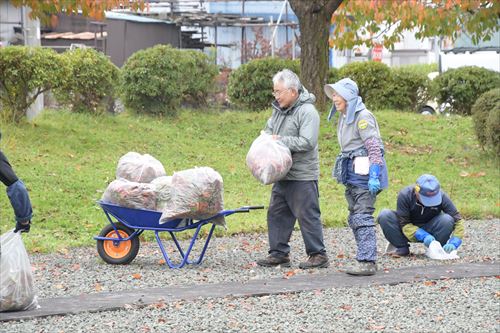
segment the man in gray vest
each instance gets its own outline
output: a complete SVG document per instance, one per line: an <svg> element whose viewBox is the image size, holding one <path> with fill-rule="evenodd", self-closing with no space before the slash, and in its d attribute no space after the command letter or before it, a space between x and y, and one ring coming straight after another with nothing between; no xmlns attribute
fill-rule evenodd
<svg viewBox="0 0 500 333"><path fill-rule="evenodd" d="M273 95L276 99L272 104L273 112L265 127L264 131L269 134L289 148L292 154L292 167L284 178L273 185L267 217L269 242L269 254L266 258L256 261L259 266L290 266L290 250L289 241L296 221L298 220L308 258L298 266L302 269L328 267L329 263L324 244L322 223L320 217L318 181L319 175L318 139L320 119L318 112L314 106L315 96L307 91L302 85L297 75L288 69L284 69L276 74L273 78Z"/></svg>

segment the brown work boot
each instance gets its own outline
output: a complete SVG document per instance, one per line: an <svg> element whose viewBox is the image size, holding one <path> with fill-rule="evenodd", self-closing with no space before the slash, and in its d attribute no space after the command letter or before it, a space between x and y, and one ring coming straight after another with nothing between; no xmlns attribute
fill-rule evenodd
<svg viewBox="0 0 500 333"><path fill-rule="evenodd" d="M308 257L307 261L299 263L299 267L300 269L321 268L325 268L329 266L329 259L327 255L325 254L315 254Z"/></svg>
<svg viewBox="0 0 500 333"><path fill-rule="evenodd" d="M266 258L257 260L257 264L260 266L267 267L272 267L280 265L284 267L290 267L290 257L289 255L283 256L278 256L268 255Z"/></svg>

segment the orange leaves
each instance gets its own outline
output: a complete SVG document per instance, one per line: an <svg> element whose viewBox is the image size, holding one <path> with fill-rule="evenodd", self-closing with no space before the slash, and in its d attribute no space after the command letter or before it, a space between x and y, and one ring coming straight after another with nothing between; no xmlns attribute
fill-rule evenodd
<svg viewBox="0 0 500 333"><path fill-rule="evenodd" d="M296 270L291 270L284 273L283 277L284 279L288 279L293 276L297 274L297 273L301 271L300 269L294 269Z"/></svg>
<svg viewBox="0 0 500 333"><path fill-rule="evenodd" d="M437 284L437 282L432 280L427 280L422 283L426 286L433 286Z"/></svg>
<svg viewBox="0 0 500 333"><path fill-rule="evenodd" d="M345 304L339 307L339 308L345 311L350 311L352 310L352 306L347 304Z"/></svg>
<svg viewBox="0 0 500 333"><path fill-rule="evenodd" d="M476 178L482 177L486 175L485 171L484 173L483 171L470 173L465 171L461 171L460 174L461 177L465 177Z"/></svg>
<svg viewBox="0 0 500 333"><path fill-rule="evenodd" d="M31 8L30 17L33 18L38 18L45 22L51 22L52 15L60 13L64 13L68 15L77 14L81 11L84 16L89 16L95 19L100 20L104 19L104 14L106 10L120 7L127 4L130 10L135 11L149 9L149 6L145 7L145 0L137 0L130 3L128 1L118 0L108 0L104 1L88 0L60 1L62 0L47 0L43 1L37 0L12 0L12 4L17 7L24 6Z"/></svg>
<svg viewBox="0 0 500 333"><path fill-rule="evenodd" d="M143 276L139 273L134 273L136 274L132 274L132 278L135 279L141 279L142 277Z"/></svg>

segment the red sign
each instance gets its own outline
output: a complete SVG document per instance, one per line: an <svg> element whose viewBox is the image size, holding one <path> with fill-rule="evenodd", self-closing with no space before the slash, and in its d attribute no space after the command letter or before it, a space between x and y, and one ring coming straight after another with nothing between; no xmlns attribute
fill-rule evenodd
<svg viewBox="0 0 500 333"><path fill-rule="evenodd" d="M375 44L372 50L372 60L375 61L381 62L382 60L382 56L383 46L380 44Z"/></svg>

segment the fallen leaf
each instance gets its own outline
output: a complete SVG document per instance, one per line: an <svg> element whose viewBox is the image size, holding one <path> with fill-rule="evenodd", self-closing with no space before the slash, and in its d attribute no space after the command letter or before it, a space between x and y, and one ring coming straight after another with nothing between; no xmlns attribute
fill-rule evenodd
<svg viewBox="0 0 500 333"><path fill-rule="evenodd" d="M431 286L436 285L436 281L428 280L429 281L425 281L422 283L426 286Z"/></svg>
<svg viewBox="0 0 500 333"><path fill-rule="evenodd" d="M78 264L74 264L72 267L74 271L75 269L75 271L80 269L81 265L80 267L80 264L76 263Z"/></svg>
<svg viewBox="0 0 500 333"><path fill-rule="evenodd" d="M102 285L101 287L100 283L96 283L95 286L95 290L98 292L102 291Z"/></svg>
<svg viewBox="0 0 500 333"><path fill-rule="evenodd" d="M385 326L383 325L370 325L369 328L371 330L377 331L382 330L386 329L385 328Z"/></svg>
<svg viewBox="0 0 500 333"><path fill-rule="evenodd" d="M459 175L462 177L469 177L470 174L469 173L465 171L461 171Z"/></svg>
<svg viewBox="0 0 500 333"><path fill-rule="evenodd" d="M347 304L340 306L340 310L341 309L345 311L349 311L352 310L352 306L350 305L345 305Z"/></svg>
<svg viewBox="0 0 500 333"><path fill-rule="evenodd" d="M341 259L346 257L345 256L343 253L341 253L337 255L337 258Z"/></svg>
<svg viewBox="0 0 500 333"><path fill-rule="evenodd" d="M249 269L254 268L258 265L257 264L256 262L252 262L247 264L241 267L244 269Z"/></svg>
<svg viewBox="0 0 500 333"><path fill-rule="evenodd" d="M141 279L142 277L143 276L139 273L134 273L136 274L132 274L133 279Z"/></svg>
<svg viewBox="0 0 500 333"><path fill-rule="evenodd" d="M159 259L161 260L158 260L158 264L161 265L165 265L166 263L167 262L163 259Z"/></svg>

